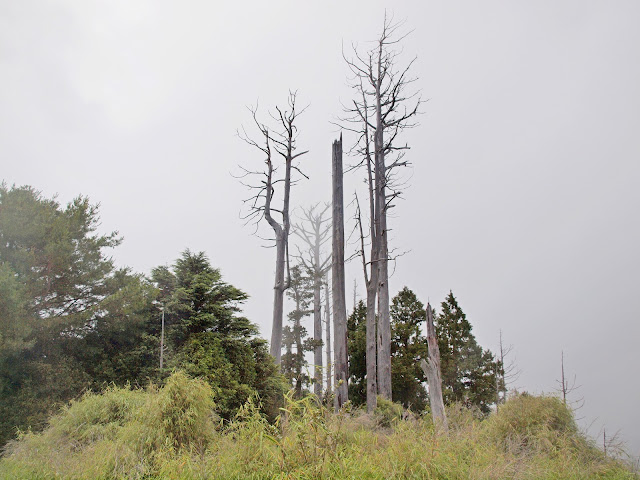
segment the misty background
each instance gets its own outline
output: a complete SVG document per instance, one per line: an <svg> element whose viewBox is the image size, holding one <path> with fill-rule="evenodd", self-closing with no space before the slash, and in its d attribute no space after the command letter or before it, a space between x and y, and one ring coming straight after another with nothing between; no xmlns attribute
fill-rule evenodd
<svg viewBox="0 0 640 480"><path fill-rule="evenodd" d="M405 285L437 307L451 289L473 325L479 344L496 352L500 329L521 374L512 387L536 393L557 391L563 350L566 374L580 385L572 400L585 399L577 415L593 437L620 429L632 455L640 455L640 388L635 380L640 363L639 226L640 134L640 4L633 1L488 1L324 2L316 4L287 1L265 2L20 0L0 0L0 178L10 184L31 185L64 204L80 193L101 204L101 232L120 231L125 243L112 252L117 264L147 274L153 266L172 263L185 248L205 251L226 280L251 295L244 312L269 338L275 253L238 217L247 191L234 177L239 165L261 168L263 157L236 137L236 129L251 123L247 106L259 103L262 113L286 101L288 90L298 90L298 101L310 107L300 119L299 149L311 151L301 159L309 179L292 190L292 205L302 207L330 200L330 143L340 135L333 122L352 95L342 51L369 47L381 31L385 10L412 32L402 43L402 62L418 57L412 70L424 100L419 126L404 135L412 168L406 176L409 185L390 218L391 246L401 252L391 282L392 296ZM354 277L364 295L359 259L348 265L347 298L351 299ZM346 201L363 177L356 171L346 178Z"/></svg>

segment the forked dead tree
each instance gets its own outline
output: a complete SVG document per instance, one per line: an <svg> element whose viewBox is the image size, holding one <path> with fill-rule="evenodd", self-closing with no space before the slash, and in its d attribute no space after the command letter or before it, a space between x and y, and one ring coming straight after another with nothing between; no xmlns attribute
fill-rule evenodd
<svg viewBox="0 0 640 480"><path fill-rule="evenodd" d="M584 404L584 398L581 397L572 401L567 398L580 388L580 385L576 385L576 378L575 374L570 381L565 375L564 352L561 350L561 379L556 381L559 385L558 391L562 396L563 403L571 408L574 412L582 408Z"/></svg>
<svg viewBox="0 0 640 480"><path fill-rule="evenodd" d="M258 119L257 106L250 109L254 125L258 130L260 135L259 139L253 139L243 127L239 134L240 138L264 154L265 169L261 170L252 170L241 166L243 183L253 194L244 201L249 211L243 216L247 223L256 223L256 229L263 218L273 228L276 251L276 265L274 287L273 318L270 351L276 362L280 366L282 341L284 292L290 283L288 241L290 229L290 198L291 186L297 182L292 178L295 173L307 178L294 161L308 151L297 152L296 140L298 131L297 120L304 109L297 111L296 106L296 92L289 92L287 109L275 108L276 113L269 116L276 125L273 129ZM279 205L275 207L276 191L280 194ZM277 165L283 167L283 171L279 171Z"/></svg>
<svg viewBox="0 0 640 480"><path fill-rule="evenodd" d="M429 396L434 425L445 432L448 431L448 424L444 407L442 391L442 383L440 361L440 355L433 317L433 311L429 303L427 306L427 331L428 353L428 360L422 359L420 365L427 378L429 389Z"/></svg>
<svg viewBox="0 0 640 480"><path fill-rule="evenodd" d="M409 73L413 60L403 67L398 66L400 53L397 47L404 37L398 35L399 24L395 24L385 16L383 30L374 47L362 54L353 48L353 58L344 58L353 75L352 87L355 91L355 99L345 109L346 117L342 119L342 127L356 134L357 141L353 149L362 157L361 165L366 166L369 200L371 256L369 261L370 271L367 282L372 282L375 289L373 307L368 287L367 316L377 318L376 332L377 338L377 390L383 397L391 399L391 342L388 270L389 257L387 215L395 199L401 194L403 185L398 182L398 169L408 165L403 155L409 147L399 143L398 137L404 129L413 127L421 100L415 94L407 93L408 88L415 80ZM377 295L377 316L368 310L374 308ZM375 360L367 358L368 371ZM367 383L373 381L368 372Z"/></svg>
<svg viewBox="0 0 640 480"><path fill-rule="evenodd" d="M376 355L377 349L376 336L377 330L375 300L376 302L378 270L374 259L377 259L378 246L378 242L372 240L370 246L370 262L367 263L365 249L365 237L360 207L357 194L355 198L356 206L356 221L359 229L360 237L360 254L362 261L364 280L366 288L366 339L367 405L367 412L372 413L375 409L377 405L377 360ZM374 237L374 228L372 223L370 235L373 240Z"/></svg>
<svg viewBox="0 0 640 480"><path fill-rule="evenodd" d="M509 358L511 355L513 349L513 345L505 345L503 342L502 330L499 331L499 350L495 356L496 372L495 378L496 386L496 410L498 411L501 405L506 401L508 389L508 385L516 381L520 374L520 371L513 360Z"/></svg>
<svg viewBox="0 0 640 480"><path fill-rule="evenodd" d="M330 218L324 216L330 208L330 204L321 209L316 205L307 209L302 210L303 221L295 224L292 232L302 240L307 249L306 253L299 251L299 257L306 269L312 274L314 293L314 311L313 315L314 325L314 393L318 399L322 398L323 383L322 328L321 303L321 294L323 277L330 266L331 255L322 255L323 247L329 239L331 231Z"/></svg>

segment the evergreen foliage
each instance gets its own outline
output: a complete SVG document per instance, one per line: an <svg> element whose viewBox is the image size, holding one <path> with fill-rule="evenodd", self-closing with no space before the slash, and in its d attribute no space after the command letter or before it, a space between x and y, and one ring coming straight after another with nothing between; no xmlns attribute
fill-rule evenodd
<svg viewBox="0 0 640 480"><path fill-rule="evenodd" d="M426 380L419 365L420 359L427 357L427 339L421 332L425 330L426 314L425 306L418 299L414 292L405 287L392 299L391 310L392 391L393 401L401 404L405 407L420 412L425 408L428 402L427 393L424 384Z"/></svg>
<svg viewBox="0 0 640 480"><path fill-rule="evenodd" d="M436 317L436 327L441 358L444 400L447 405L458 402L471 407L476 407L486 414L496 399L496 370L499 365L493 359L491 352L482 350L471 332L472 327L451 292L442 304L442 313ZM392 299L391 311L392 325L392 388L393 401L418 412L426 408L428 401L424 375L419 366L420 358L427 358L427 341L423 333L425 329L426 313L424 305L409 288L405 287ZM366 404L366 306L361 300L348 318L349 378L349 398L355 406Z"/></svg>
<svg viewBox="0 0 640 480"><path fill-rule="evenodd" d="M290 324L283 328L283 343L284 352L281 358L281 369L291 386L295 390L296 398L302 398L304 387L310 385L311 379L307 370L308 363L305 358L305 352L313 350L315 345L313 339L308 337L307 328L302 324L302 320L313 312L312 306L313 296L313 277L300 265L295 265L291 270L291 279L290 286L286 293L289 298L294 301L295 307L287 316Z"/></svg>
<svg viewBox="0 0 640 480"><path fill-rule="evenodd" d="M477 343L472 331L472 327L451 291L441 305L443 311L435 317L435 323L440 353L444 401L447 405L458 401L468 406L475 405L484 413L488 413L496 397L496 376L499 366L494 360L493 356L489 350L484 350Z"/></svg>
<svg viewBox="0 0 640 480"><path fill-rule="evenodd" d="M212 267L205 254L186 251L173 266L154 269L152 282L125 269L116 269L105 251L120 244L117 234L99 235L96 231L99 222L98 207L81 196L64 207L30 187L8 187L0 185L0 446L15 435L17 429L41 431L52 413L87 390L101 391L110 385L145 386L151 381L161 382L171 368L181 367L192 376L205 378L215 393L219 413L229 419L252 394L260 395L265 413L275 419L282 396L283 382L267 350L265 341L256 337L257 327L240 314L240 305L247 297L244 292L224 282L219 271ZM169 361L164 372L159 369L161 322L160 304L165 306L167 324L166 353Z"/></svg>
<svg viewBox="0 0 640 480"><path fill-rule="evenodd" d="M353 312L347 317L347 326L349 365L349 373L348 398L353 405L358 406L366 404L366 305L361 299L357 304Z"/></svg>
<svg viewBox="0 0 640 480"><path fill-rule="evenodd" d="M63 208L54 200L47 199L31 187L8 187L3 184L0 191L0 445L15 434L15 428L42 428L50 413L88 388L94 388L104 381L125 382L146 371L144 342L138 342L153 295L148 283L124 270L117 270L104 251L121 243L116 232L106 235L95 234L99 222L97 206L84 197L78 197ZM125 350L119 342L135 344L138 351Z"/></svg>
<svg viewBox="0 0 640 480"><path fill-rule="evenodd" d="M423 374L419 366L419 359L426 357L427 351L426 340L421 332L426 316L424 306L410 289L405 287L393 298L391 307L392 351L392 387L393 401L415 411L421 411L426 407L427 397ZM347 320L348 332L349 368L350 373L349 398L352 403L358 406L366 403L366 305L361 300Z"/></svg>
<svg viewBox="0 0 640 480"><path fill-rule="evenodd" d="M257 394L262 398L270 416L274 417L277 413L277 406L283 390L282 380L266 349L266 342L256 338L258 331L257 326L241 315L240 304L247 299L246 293L223 281L220 271L212 267L209 260L204 252L195 253L185 250L172 267L157 267L152 272L152 278L161 293L159 299L165 309L165 319L167 334L167 343L168 368L181 368L189 375L206 380L213 390L219 413L226 419L231 418L236 412L252 395Z"/></svg>

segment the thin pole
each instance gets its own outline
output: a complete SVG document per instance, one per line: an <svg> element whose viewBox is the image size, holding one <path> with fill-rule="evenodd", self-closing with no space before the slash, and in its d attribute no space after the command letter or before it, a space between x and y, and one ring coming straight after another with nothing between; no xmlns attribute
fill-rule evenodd
<svg viewBox="0 0 640 480"><path fill-rule="evenodd" d="M161 335L160 356L160 369L164 368L163 367L163 363L164 343L165 319L165 315L164 306L162 309L162 320Z"/></svg>

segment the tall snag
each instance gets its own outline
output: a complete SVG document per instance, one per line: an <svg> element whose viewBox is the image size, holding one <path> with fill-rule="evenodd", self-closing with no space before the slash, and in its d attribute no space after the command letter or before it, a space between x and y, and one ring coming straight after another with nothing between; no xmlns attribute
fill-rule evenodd
<svg viewBox="0 0 640 480"><path fill-rule="evenodd" d="M332 286L334 329L334 358L335 380L335 407L337 411L348 401L348 364L347 341L347 328L345 286L344 253L344 223L343 190L342 135L339 140L334 141L332 147L332 223L333 227L332 244Z"/></svg>
<svg viewBox="0 0 640 480"><path fill-rule="evenodd" d="M367 176L371 230L371 250L369 282L373 282L376 290L375 295L368 292L367 309L375 309L375 297L377 296L377 314L368 311L367 316L377 317L377 371L378 391L383 397L391 399L391 347L388 266L389 259L387 213L393 202L402 192L396 177L398 168L409 165L403 158L408 146L399 144L397 136L405 129L415 126L414 118L417 114L421 100L414 94L407 94L406 89L415 79L408 76L413 60L403 68L398 68L399 54L394 48L404 37L397 37L398 24L394 24L385 17L383 29L374 48L362 54L354 48L353 59L344 58L354 76L352 86L355 91L355 98L350 106L345 107L346 116L343 120L343 128L356 134L358 139L354 148L362 157L362 164L367 167ZM368 383L372 381L371 376L367 374Z"/></svg>
<svg viewBox="0 0 640 480"><path fill-rule="evenodd" d="M296 111L296 92L289 92L288 109L283 110L276 106L276 113L271 116L278 123L275 131L257 119L257 106L250 109L253 120L261 135L261 140L252 140L243 127L239 135L245 142L261 151L265 156L265 170L255 171L242 167L242 178L257 179L253 182L242 183L256 193L245 200L244 204L248 206L249 211L244 217L247 222L257 224L264 218L273 229L276 252L276 266L274 288L273 319L270 352L278 366L281 362L281 354L283 323L283 309L284 291L290 286L288 243L290 228L290 188L296 181L292 179L292 172L307 178L293 161L308 152L296 152L297 127L296 122L299 116L304 110ZM284 173L282 177L275 177L277 169L274 165L275 161L274 156L280 156L284 165ZM275 185L281 185L282 199L281 207L277 208L272 205L276 191ZM280 216L279 222L273 215Z"/></svg>
<svg viewBox="0 0 640 480"><path fill-rule="evenodd" d="M361 245L360 255L362 260L363 272L366 289L366 379L367 412L372 413L375 409L377 405L377 348L376 335L377 331L376 318L376 304L378 269L376 266L378 257L378 242L375 236L375 228L372 221L371 228L370 262L367 262L365 251L365 238L360 207L357 195L356 196L356 221L359 228ZM373 213L373 196L370 195L370 208ZM372 172L369 164L367 164L369 174Z"/></svg>
<svg viewBox="0 0 640 480"><path fill-rule="evenodd" d="M330 394L332 390L332 363L331 340L331 321L330 306L329 289L328 270L325 274L324 286L325 294L325 327L326 331L325 338L326 366L326 384L327 392Z"/></svg>
<svg viewBox="0 0 640 480"><path fill-rule="evenodd" d="M427 306L427 328L428 360L422 359L420 365L426 376L429 387L429 395L430 403L434 424L438 428L444 431L448 431L448 424L445 412L442 391L442 382L440 364L440 355L433 317L433 311L429 303Z"/></svg>

